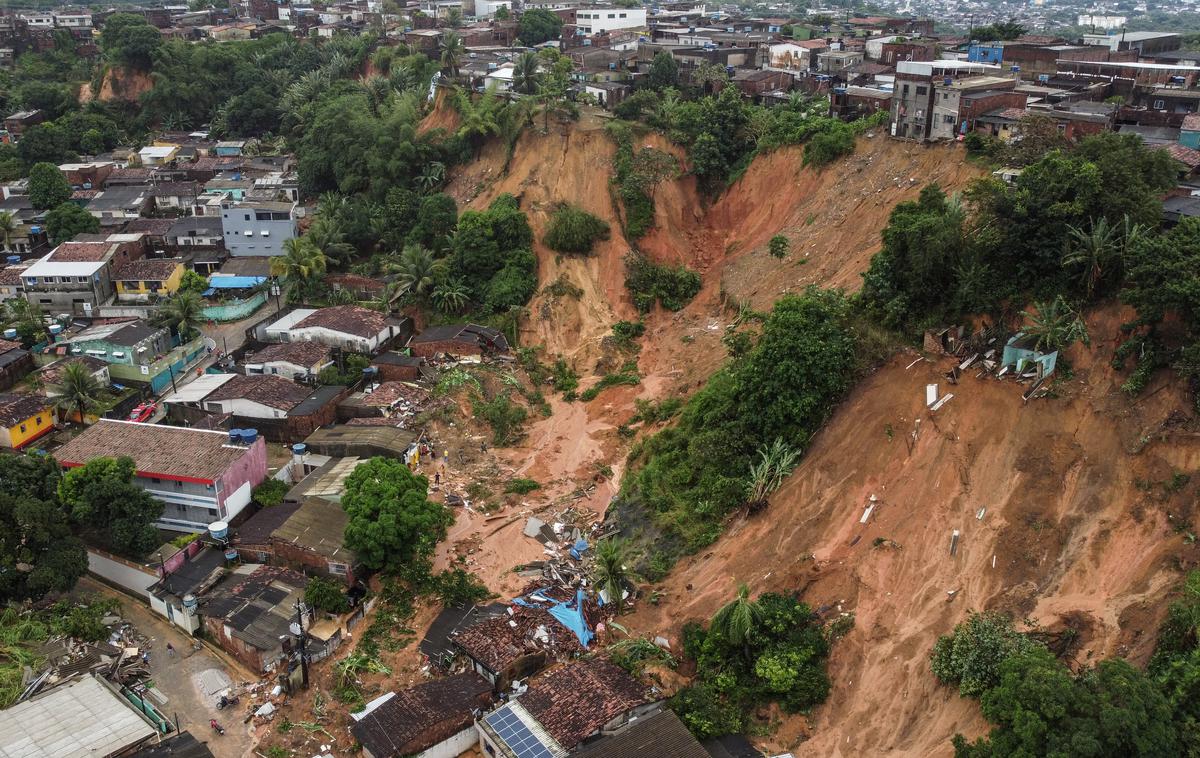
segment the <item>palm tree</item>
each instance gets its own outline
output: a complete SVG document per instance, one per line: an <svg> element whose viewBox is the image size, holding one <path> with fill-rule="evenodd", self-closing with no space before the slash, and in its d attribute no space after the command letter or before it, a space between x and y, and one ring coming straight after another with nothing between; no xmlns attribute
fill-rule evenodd
<svg viewBox="0 0 1200 758"><path fill-rule="evenodd" d="M386 76L373 75L358 83L357 87L365 96L372 114L378 118L384 105L393 92L391 81Z"/></svg>
<svg viewBox="0 0 1200 758"><path fill-rule="evenodd" d="M393 266L398 287L391 300L393 300L404 294L411 293L421 299L427 298L445 272L445 261L435 259L430 251L418 245L408 245L403 249L398 260Z"/></svg>
<svg viewBox="0 0 1200 758"><path fill-rule="evenodd" d="M459 62L465 49L461 36L451 31L447 31L443 34L442 41L441 63L444 70L453 78L457 78L459 70Z"/></svg>
<svg viewBox="0 0 1200 758"><path fill-rule="evenodd" d="M456 102L456 106L461 115L461 123L457 133L459 137L469 140L475 144L478 152L487 136L497 134L500 128L499 115L504 103L491 92L487 92L478 100L473 102L469 94L460 93Z"/></svg>
<svg viewBox="0 0 1200 758"><path fill-rule="evenodd" d="M180 292L166 301L160 306L156 319L159 323L169 326L175 330L181 341L187 341L197 331L196 327L203 321L204 302L198 293L190 292Z"/></svg>
<svg viewBox="0 0 1200 758"><path fill-rule="evenodd" d="M81 361L72 361L63 367L59 382L52 388L58 393L55 399L56 407L69 412L73 410L80 423L84 423L84 412L96 406L102 389L101 384L88 367Z"/></svg>
<svg viewBox="0 0 1200 758"><path fill-rule="evenodd" d="M447 10L446 21L448 26L452 28L457 28L461 26L463 22L463 16L461 8L451 7Z"/></svg>
<svg viewBox="0 0 1200 758"><path fill-rule="evenodd" d="M342 265L348 264L353 258L356 251L353 245L346 242L339 222L331 216L318 215L305 236L312 245L322 252L326 258Z"/></svg>
<svg viewBox="0 0 1200 758"><path fill-rule="evenodd" d="M426 167L422 174L417 178L417 182L427 193L438 185L445 179L446 167L444 163L437 161L432 161Z"/></svg>
<svg viewBox="0 0 1200 758"><path fill-rule="evenodd" d="M461 280L454 279L447 282L437 285L433 291L431 297L432 302L439 312L449 315L461 312L469 302L469 296L466 286Z"/></svg>
<svg viewBox="0 0 1200 758"><path fill-rule="evenodd" d="M530 51L523 53L517 58L513 72L512 86L514 91L521 94L532 95L536 93L539 75L539 59L537 53Z"/></svg>
<svg viewBox="0 0 1200 758"><path fill-rule="evenodd" d="M759 449L760 461L751 466L748 488L748 501L751 510L758 510L765 506L769 495L779 487L787 475L791 471L800 455L800 451L792 448L780 438L776 438L772 444Z"/></svg>
<svg viewBox="0 0 1200 758"><path fill-rule="evenodd" d="M1090 344L1086 326L1074 309L1060 295L1050 302L1035 303L1036 312L1023 311L1022 315L1030 322L1024 329L1025 333L1036 338L1035 349L1039 351L1051 351L1063 348L1078 340L1086 345Z"/></svg>
<svg viewBox="0 0 1200 758"><path fill-rule="evenodd" d="M592 576L593 584L608 596L610 604L615 604L619 612L623 606L622 602L626 588L630 586L636 577L626 566L628 550L628 543L621 538L612 537L598 541L595 547L596 552Z"/></svg>
<svg viewBox="0 0 1200 758"><path fill-rule="evenodd" d="M739 586L736 598L720 608L711 620L710 631L716 631L724 636L730 643L747 649L751 633L760 622L762 617L762 609L757 601L752 601L749 596L749 587L744 583Z"/></svg>
<svg viewBox="0 0 1200 758"><path fill-rule="evenodd" d="M284 278L300 295L308 294L313 286L327 270L327 260L323 252L306 237L302 237L284 241L284 255L273 257L271 261L271 275Z"/></svg>
<svg viewBox="0 0 1200 758"><path fill-rule="evenodd" d="M1069 247L1063 258L1063 264L1068 267L1080 269L1080 280L1089 299L1109 273L1121 250L1117 229L1110 225L1105 217L1093 220L1089 230L1069 226Z"/></svg>
<svg viewBox="0 0 1200 758"><path fill-rule="evenodd" d="M3 242L3 250L7 252L10 250L12 236L16 233L20 225L12 214L8 212L0 212L0 238Z"/></svg>

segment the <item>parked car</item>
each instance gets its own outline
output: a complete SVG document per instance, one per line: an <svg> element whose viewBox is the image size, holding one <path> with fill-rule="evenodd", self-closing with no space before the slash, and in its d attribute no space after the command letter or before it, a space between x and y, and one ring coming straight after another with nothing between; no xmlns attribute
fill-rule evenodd
<svg viewBox="0 0 1200 758"><path fill-rule="evenodd" d="M153 402L147 402L138 405L130 412L129 420L136 422L144 422L151 418L157 409L157 403Z"/></svg>

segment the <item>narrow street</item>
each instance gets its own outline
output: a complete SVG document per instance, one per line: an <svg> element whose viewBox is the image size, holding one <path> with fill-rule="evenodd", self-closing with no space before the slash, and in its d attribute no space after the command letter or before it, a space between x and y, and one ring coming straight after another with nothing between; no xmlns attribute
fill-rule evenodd
<svg viewBox="0 0 1200 758"><path fill-rule="evenodd" d="M202 678L211 679L218 675L203 673L212 670L223 673L236 685L258 679L205 646L196 651L192 645L192 639L170 624L146 605L85 575L77 584L76 592L81 595L99 595L118 599L121 604L121 616L152 641L150 665L154 686L169 699L163 710L170 719L178 721L180 729L191 732L199 741L206 742L216 758L242 758L253 754L252 749L255 743L251 725L242 723L249 709L249 698L243 696L240 704L221 710L216 709L217 697L205 694ZM215 733L208 724L214 718L227 731L223 736ZM168 654L166 643L173 645L174 655Z"/></svg>

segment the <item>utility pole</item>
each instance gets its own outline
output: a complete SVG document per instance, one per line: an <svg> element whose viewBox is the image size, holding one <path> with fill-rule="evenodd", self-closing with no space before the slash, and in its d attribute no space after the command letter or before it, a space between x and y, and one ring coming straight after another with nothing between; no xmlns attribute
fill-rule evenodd
<svg viewBox="0 0 1200 758"><path fill-rule="evenodd" d="M297 623L298 631L300 660L302 672L302 685L305 690L309 685L309 675L306 648L306 634L304 629L303 616L304 605L302 601L298 600L295 605L297 613Z"/></svg>

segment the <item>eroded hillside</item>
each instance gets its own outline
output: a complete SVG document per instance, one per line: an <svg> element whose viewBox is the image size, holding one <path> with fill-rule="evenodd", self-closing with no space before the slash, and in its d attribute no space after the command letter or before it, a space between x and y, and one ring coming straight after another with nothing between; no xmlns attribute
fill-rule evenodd
<svg viewBox="0 0 1200 758"><path fill-rule="evenodd" d="M1200 440L1176 426L1188 403L1166 374L1138 400L1126 397L1106 360L1116 340L1120 313L1094 315L1088 325L1098 341L1074 351L1075 377L1058 385L1055 397L1024 403L1019 385L969 375L950 388L942 376L955 359L919 360L918 353L902 353L853 391L815 441L808 454L762 516L738 520L708 552L681 562L661 589L665 594L659 606L643 606L631 624L642 632L677 635L683 622L708 618L745 581L757 592L799 590L811 604L856 614L855 628L835 646L830 666L833 694L808 723L802 716L785 719L771 746L805 755L949 755L955 732L977 735L987 730L976 703L939 684L929 670L929 654L936 637L949 631L972 609L999 609L1053 631L1068 625L1080 631L1076 660L1084 662L1117 655L1145 663L1169 591L1199 554L1188 540L1194 485L1178 492L1169 484L1176 473L1193 471L1200 461ZM925 384L938 382L955 397L935 413L925 409ZM880 500L866 525L859 523L872 494ZM962 533L955 556L950 554L952 531Z"/></svg>

